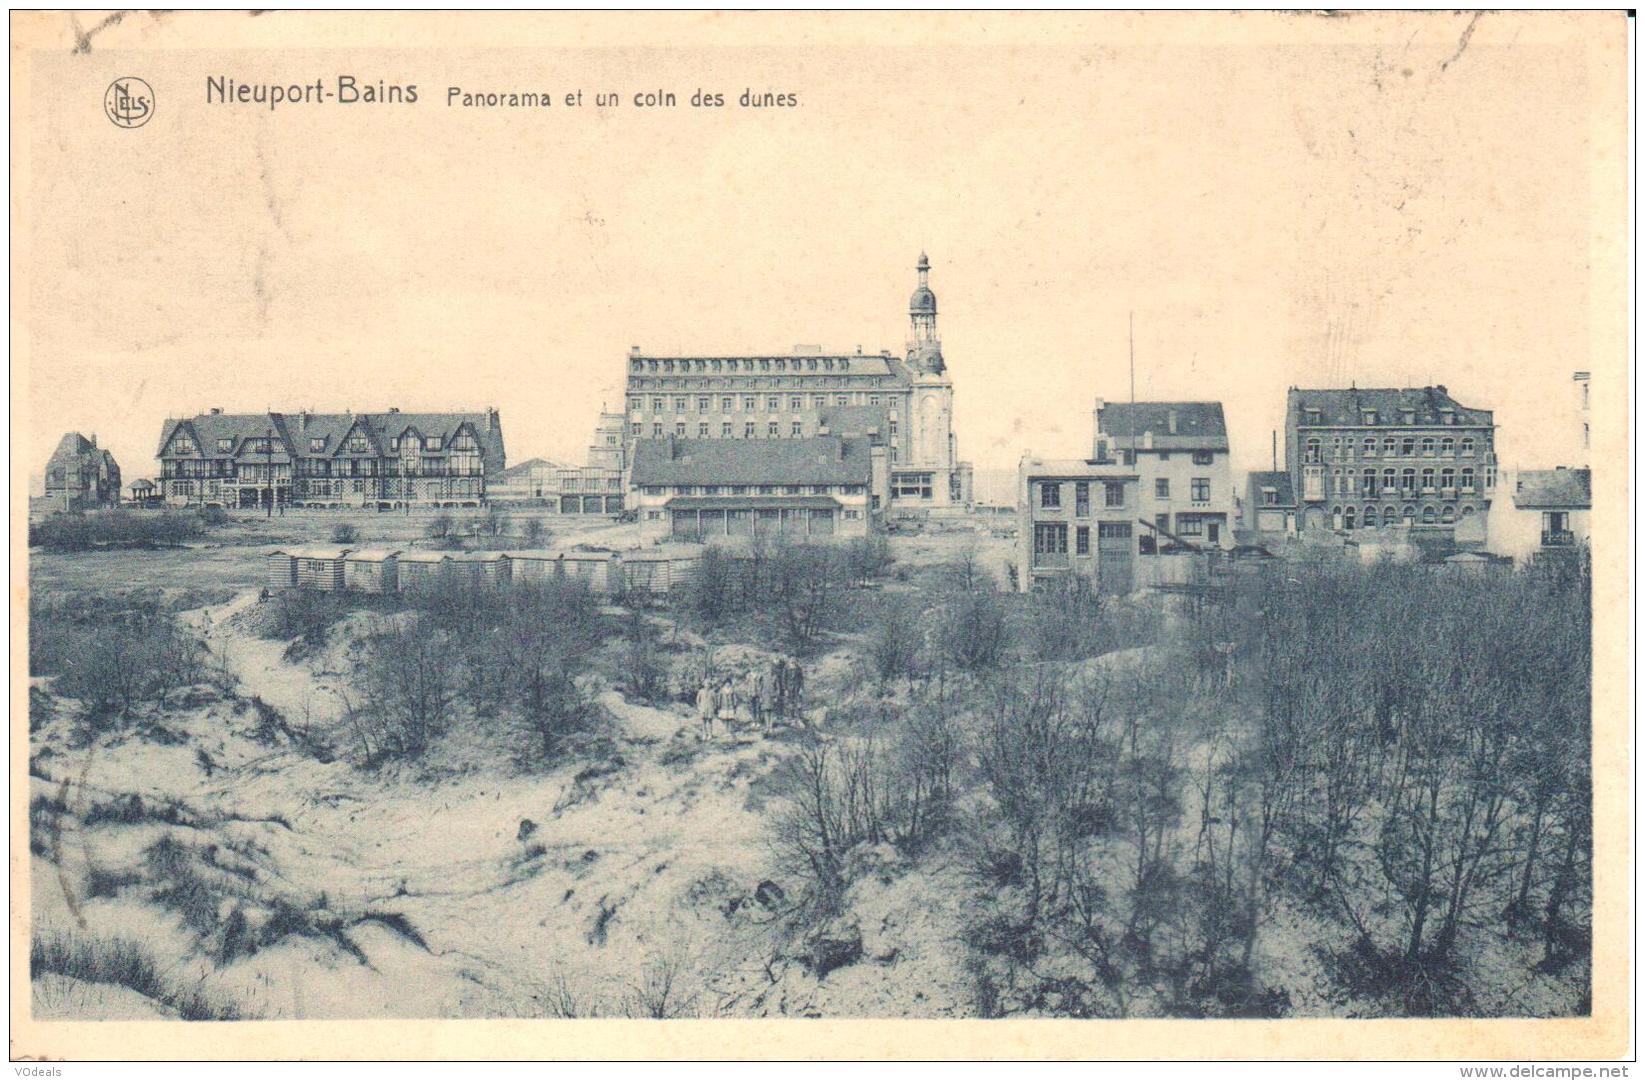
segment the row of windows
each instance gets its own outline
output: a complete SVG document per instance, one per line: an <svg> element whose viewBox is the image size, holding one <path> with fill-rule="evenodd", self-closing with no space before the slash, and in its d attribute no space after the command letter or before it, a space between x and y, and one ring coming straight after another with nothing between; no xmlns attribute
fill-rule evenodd
<svg viewBox="0 0 1645 1081"><path fill-rule="evenodd" d="M1211 465L1215 458L1215 452L1211 450L1194 450L1190 452L1193 464L1200 465ZM1127 465L1136 465L1138 450L1123 450L1121 454L1121 461ZM1168 450L1149 451L1145 450L1140 453L1153 453L1160 462L1170 461L1173 453Z"/></svg>
<svg viewBox="0 0 1645 1081"><path fill-rule="evenodd" d="M1459 508L1448 504L1440 506L1425 504L1420 509L1413 505L1406 505L1401 508L1391 505L1382 507L1379 513L1378 507L1368 505L1361 509L1353 506L1332 507L1333 529L1377 528L1382 525L1414 525L1419 522L1426 525L1455 523L1459 517L1471 517L1476 511L1474 506L1465 504Z"/></svg>
<svg viewBox="0 0 1645 1081"><path fill-rule="evenodd" d="M409 436L404 440L406 449L427 452L438 452L445 449L444 436L431 436L425 437ZM256 455L276 453L284 449L265 436L245 440L241 453ZM347 439L346 449L352 453L368 453L371 449L368 439L363 434L355 433ZM179 436L172 441L173 454L190 455L197 453L194 441L185 436ZM463 432L451 441L452 450L477 450L477 443L471 434ZM216 451L220 454L235 454L235 441L231 436L216 439ZM329 437L316 436L309 439L309 451L316 454L326 452ZM396 437L390 440L390 451L398 453L402 448L402 438Z"/></svg>
<svg viewBox="0 0 1645 1081"><path fill-rule="evenodd" d="M1435 457L1473 457L1477 443L1473 437L1463 437L1460 441L1448 436L1438 438L1431 436L1418 437L1410 434L1398 437L1388 436L1380 441L1380 457ZM1357 445L1360 458L1378 458L1379 441L1374 437L1367 437L1356 445L1354 437L1333 437L1330 449L1330 461L1354 460ZM1324 445L1321 438L1311 436L1304 445L1305 462L1316 465L1324 460ZM1488 437L1483 441L1488 450L1490 441Z"/></svg>
<svg viewBox="0 0 1645 1081"><path fill-rule="evenodd" d="M703 496L729 495L734 496L759 495L863 495L866 491L866 485L857 484L779 485L711 485L644 486L642 490L647 496Z"/></svg>
<svg viewBox="0 0 1645 1081"><path fill-rule="evenodd" d="M1190 499L1195 502L1209 502L1211 498L1211 479L1206 477L1196 477L1190 479ZM1160 499L1170 499L1170 478L1155 478L1155 498Z"/></svg>
<svg viewBox="0 0 1645 1081"><path fill-rule="evenodd" d="M1039 504L1042 508L1058 508L1062 506L1063 482L1038 482ZM1124 505L1124 483L1119 481L1102 481L1104 505L1108 507L1119 507ZM1083 517L1089 515L1091 482L1073 482L1076 516Z"/></svg>
<svg viewBox="0 0 1645 1081"><path fill-rule="evenodd" d="M1034 539L1034 552L1036 556L1068 554L1068 525L1061 523L1042 523L1035 526ZM1098 537L1105 539L1128 539L1133 535L1130 522L1098 523ZM1091 530L1089 526L1076 526L1074 532L1075 555L1085 556L1090 554Z"/></svg>
<svg viewBox="0 0 1645 1081"><path fill-rule="evenodd" d="M688 395L656 396L650 398L652 412L666 412L672 404L672 411L677 413L686 412L694 402L696 412L710 412L717 403L719 412L757 411L763 398L765 411L774 412L781 410L785 397L789 411L797 411L806 408L806 395L798 394L746 395L699 395L694 398ZM832 395L834 406L844 407L856 404L879 405L881 397L878 393L862 394L855 395L843 393ZM630 411L637 416L643 413L646 400L642 395L629 398ZM828 407L830 396L826 394L811 394L810 408L819 409Z"/></svg>
<svg viewBox="0 0 1645 1081"><path fill-rule="evenodd" d="M1303 422L1310 425L1319 425L1322 421L1322 410L1314 407L1303 407ZM1361 425L1374 426L1381 422L1381 413L1375 409L1362 409L1360 413ZM1439 411L1442 425L1453 425L1457 423L1456 411L1449 407L1441 407ZM1403 407L1399 409L1400 423L1408 425L1416 423L1416 409Z"/></svg>
<svg viewBox="0 0 1645 1081"><path fill-rule="evenodd" d="M715 372L790 371L850 371L851 359L847 357L812 357L805 358L635 359L631 361L631 372Z"/></svg>
<svg viewBox="0 0 1645 1081"><path fill-rule="evenodd" d="M1477 473L1473 467L1464 467L1459 470L1449 467L1440 468L1426 467L1419 472L1413 466L1397 471L1392 468L1384 468L1380 473L1381 490L1421 491L1449 490L1474 491ZM1374 469L1366 469L1357 475L1351 471L1334 471L1327 477L1330 494L1354 494L1357 490L1366 493L1375 493L1378 489L1379 472ZM1494 487L1495 467L1487 466L1485 470L1485 485L1487 489Z"/></svg>

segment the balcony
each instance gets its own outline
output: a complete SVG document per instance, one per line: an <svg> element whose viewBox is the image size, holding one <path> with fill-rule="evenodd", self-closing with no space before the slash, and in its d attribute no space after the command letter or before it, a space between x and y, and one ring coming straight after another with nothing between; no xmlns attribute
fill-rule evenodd
<svg viewBox="0 0 1645 1081"><path fill-rule="evenodd" d="M1543 530L1541 534L1541 546L1545 548L1557 548L1572 547L1576 543L1574 533L1569 530Z"/></svg>

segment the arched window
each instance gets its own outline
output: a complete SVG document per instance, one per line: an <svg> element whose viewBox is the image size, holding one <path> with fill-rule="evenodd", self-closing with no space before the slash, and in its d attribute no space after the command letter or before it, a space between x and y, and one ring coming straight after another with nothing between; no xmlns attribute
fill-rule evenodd
<svg viewBox="0 0 1645 1081"><path fill-rule="evenodd" d="M1424 491L1432 491L1434 487L1435 470L1431 467L1427 467L1422 470L1422 486Z"/></svg>
<svg viewBox="0 0 1645 1081"><path fill-rule="evenodd" d="M1453 456L1455 451L1455 441L1452 437L1446 436L1441 441L1440 448L1442 456Z"/></svg>
<svg viewBox="0 0 1645 1081"><path fill-rule="evenodd" d="M1456 514L1455 510L1452 506L1446 505L1441 510L1440 517L1442 524L1453 524L1456 519Z"/></svg>
<svg viewBox="0 0 1645 1081"><path fill-rule="evenodd" d="M1398 510L1392 505L1386 505L1383 507L1382 520L1382 524L1386 526L1391 526L1397 524L1398 518Z"/></svg>
<svg viewBox="0 0 1645 1081"><path fill-rule="evenodd" d="M1440 472L1441 482L1442 489L1454 489L1455 485L1455 469L1451 467L1443 467Z"/></svg>
<svg viewBox="0 0 1645 1081"><path fill-rule="evenodd" d="M1362 477L1362 483L1364 492L1371 494L1375 494L1376 484L1376 471L1373 469L1364 469Z"/></svg>
<svg viewBox="0 0 1645 1081"><path fill-rule="evenodd" d="M1436 523L1437 513L1435 507L1431 505L1425 505L1422 509L1422 523L1430 525Z"/></svg>
<svg viewBox="0 0 1645 1081"><path fill-rule="evenodd" d="M1366 437L1363 443L1363 456L1367 458L1374 458L1376 453L1376 438Z"/></svg>
<svg viewBox="0 0 1645 1081"><path fill-rule="evenodd" d="M1460 472L1460 484L1463 490L1472 490L1475 480L1475 470L1471 467L1463 467Z"/></svg>
<svg viewBox="0 0 1645 1081"><path fill-rule="evenodd" d="M1463 438L1460 443L1460 452L1461 456L1472 457L1474 453L1474 440L1471 438Z"/></svg>
<svg viewBox="0 0 1645 1081"><path fill-rule="evenodd" d="M1408 505L1403 508L1402 517L1403 523L1408 526L1416 524L1416 508L1412 505Z"/></svg>
<svg viewBox="0 0 1645 1081"><path fill-rule="evenodd" d="M1384 457L1392 457L1396 455L1397 449L1397 440L1393 437L1388 437L1384 439L1382 452Z"/></svg>
<svg viewBox="0 0 1645 1081"><path fill-rule="evenodd" d="M1406 468L1401 471L1401 487L1404 491L1409 492L1414 491L1416 486L1416 472L1414 468Z"/></svg>
<svg viewBox="0 0 1645 1081"><path fill-rule="evenodd" d="M1369 529L1378 527L1377 511L1374 506L1368 506L1364 508L1363 527Z"/></svg>
<svg viewBox="0 0 1645 1081"><path fill-rule="evenodd" d="M1407 436L1401 439L1401 454L1407 457L1415 455L1416 441L1414 436Z"/></svg>
<svg viewBox="0 0 1645 1081"><path fill-rule="evenodd" d="M1385 491L1390 491L1394 489L1396 485L1396 471L1392 468L1384 468L1382 476L1382 483Z"/></svg>
<svg viewBox="0 0 1645 1081"><path fill-rule="evenodd" d="M1475 508L1471 505L1463 505L1461 508L1461 513L1462 517L1467 517L1472 516L1475 512Z"/></svg>
<svg viewBox="0 0 1645 1081"><path fill-rule="evenodd" d="M1317 464L1321 462L1320 443L1319 438L1309 438L1306 443L1306 447L1305 462L1311 464Z"/></svg>
<svg viewBox="0 0 1645 1081"><path fill-rule="evenodd" d="M1433 456L1435 449L1435 441L1433 437L1424 437L1421 441L1421 452L1423 456Z"/></svg>
<svg viewBox="0 0 1645 1081"><path fill-rule="evenodd" d="M1341 506L1332 507L1332 529L1339 530L1343 528L1343 510Z"/></svg>
<svg viewBox="0 0 1645 1081"><path fill-rule="evenodd" d="M1344 528L1348 530L1352 530L1356 528L1356 508L1352 506L1347 506L1344 511Z"/></svg>

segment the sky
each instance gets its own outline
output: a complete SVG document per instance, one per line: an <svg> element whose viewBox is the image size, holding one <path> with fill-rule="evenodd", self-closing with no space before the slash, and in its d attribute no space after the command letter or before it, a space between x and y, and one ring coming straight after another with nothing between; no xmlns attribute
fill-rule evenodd
<svg viewBox="0 0 1645 1081"><path fill-rule="evenodd" d="M625 353L778 353L804 342L839 351L902 349L917 254L930 254L962 455L981 469L1012 469L1023 452L1074 457L1089 448L1093 400L1128 398L1132 324L1137 398L1223 401L1237 470L1266 468L1288 386L1446 385L1465 406L1495 409L1505 466L1568 463L1580 452L1571 372L1622 370L1596 327L1595 240L1626 224L1620 208L1599 199L1623 167L1613 108L1622 68L1595 63L1594 36L1622 35L1621 20L1573 27L1531 15L1433 16L1085 21L990 37L984 24L873 23L899 32L742 35L722 48L712 27L677 36L609 33L567 45L545 33L418 39L399 47L182 48L158 22L127 21L85 54L59 49L32 57L21 144L14 338L25 360L16 447L37 474L64 430L95 434L131 479L151 474L162 421L207 410L500 410L510 461L539 456L581 462L601 405L620 402ZM419 86L418 105L256 107L206 103L205 78L331 83L342 72ZM586 92L582 108L470 110L445 105L449 87ZM135 73L153 85L157 110L142 129L117 129L97 108L111 78ZM794 92L795 108L698 110L685 104L694 90ZM673 110L634 109L631 93L656 87L680 95ZM1627 388L1597 381L1596 402L1621 402ZM601 86L624 95L615 109L590 104Z"/></svg>

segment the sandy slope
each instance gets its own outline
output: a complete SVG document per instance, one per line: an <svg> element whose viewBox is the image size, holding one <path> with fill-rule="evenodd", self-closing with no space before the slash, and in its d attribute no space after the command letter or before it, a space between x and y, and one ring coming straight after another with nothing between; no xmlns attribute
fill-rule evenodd
<svg viewBox="0 0 1645 1081"><path fill-rule="evenodd" d="M174 971L265 1017L550 1016L570 1003L577 1012L640 1012L662 978L673 977L682 1010L706 1014L943 1014L964 1000L958 945L946 936L956 889L918 873L858 884L867 958L820 981L781 954L788 935L777 912L751 899L761 881L779 878L765 837L769 773L792 746L781 737L701 744L686 715L630 704L610 690L600 698L614 722L615 753L594 763L607 772L579 779L587 758L535 775L512 765L501 734L461 725L421 765L362 770L346 761L319 762L285 739L273 747L254 738L256 712L216 698L168 709L164 724L184 739L170 746L131 733L72 750L63 709L34 738L51 782L33 779L36 793L63 793L78 812L115 793L181 801L204 824L197 829L153 823L81 825L69 814L55 859L35 857L33 895L37 925L123 933L147 943ZM137 868L143 848L165 833L238 851L255 866L257 894L308 906L323 894L329 911L400 913L422 942L373 921L349 929L365 963L324 939L293 936L218 970L198 949L176 914L150 901L140 886L100 900L83 897L88 868ZM282 644L248 636L235 617L256 602L249 593L189 616L239 682L238 695L260 699L346 750L333 654L290 665ZM41 988L36 1008L60 1014L138 1016L154 1008L117 989L91 999L57 983Z"/></svg>

